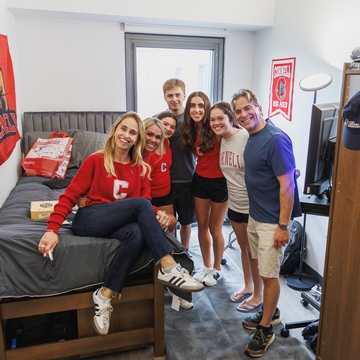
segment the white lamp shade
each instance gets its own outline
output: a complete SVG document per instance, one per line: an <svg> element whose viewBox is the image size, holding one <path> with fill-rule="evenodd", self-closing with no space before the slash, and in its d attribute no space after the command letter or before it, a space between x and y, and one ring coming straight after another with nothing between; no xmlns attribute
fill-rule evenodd
<svg viewBox="0 0 360 360"><path fill-rule="evenodd" d="M330 74L326 73L317 73L304 77L299 83L300 88L305 91L316 91L324 88L331 84L332 80L332 76Z"/></svg>

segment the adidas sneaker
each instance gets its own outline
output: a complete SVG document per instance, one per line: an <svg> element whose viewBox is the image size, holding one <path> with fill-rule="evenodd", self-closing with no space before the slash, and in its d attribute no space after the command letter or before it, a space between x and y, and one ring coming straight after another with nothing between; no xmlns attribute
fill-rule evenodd
<svg viewBox="0 0 360 360"><path fill-rule="evenodd" d="M222 277L221 271L214 268L212 268L206 276L203 281L203 283L207 286L213 286L217 284L217 283Z"/></svg>
<svg viewBox="0 0 360 360"><path fill-rule="evenodd" d="M95 330L98 335L107 335L109 330L111 313L113 311L113 307L111 305L111 299L107 299L104 301L100 298L99 293L101 291L101 287L94 292L92 297L95 308L95 314L93 318L93 322Z"/></svg>
<svg viewBox="0 0 360 360"><path fill-rule="evenodd" d="M180 307L186 310L189 310L193 308L193 302L190 302L178 296L180 303ZM165 290L169 296L173 297L178 295L174 295L168 287L166 287L166 290Z"/></svg>
<svg viewBox="0 0 360 360"><path fill-rule="evenodd" d="M180 264L177 264L167 269L160 268L158 274L158 281L162 283L167 286L181 289L181 290L189 292L196 292L200 291L204 289L204 285L200 283L190 276L188 271L186 269L182 268Z"/></svg>

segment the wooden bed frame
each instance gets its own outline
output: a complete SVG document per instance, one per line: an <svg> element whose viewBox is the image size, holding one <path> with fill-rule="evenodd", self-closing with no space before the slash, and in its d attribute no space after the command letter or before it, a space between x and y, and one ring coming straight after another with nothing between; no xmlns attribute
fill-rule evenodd
<svg viewBox="0 0 360 360"><path fill-rule="evenodd" d="M154 270L141 276L131 275L123 290L121 300L113 299L112 304L114 309L112 313L109 334L104 337L96 334L93 328L92 321L94 314L94 306L92 300L92 294L95 288L90 288L61 295L35 298L11 299L0 300L0 359L7 360L23 359L32 360L50 359L78 355L84 357L144 347L153 346L154 350L154 356L163 356L165 352L164 329L164 286L157 281L158 265L154 265ZM77 335L74 339L49 343L44 335L44 343L12 349L7 349L5 325L7 320L16 319L30 320L40 316L62 312L72 312L76 312ZM110 127L124 112L38 112L34 113L24 113L23 120L23 132L30 131L48 131L76 129L106 133Z"/></svg>
<svg viewBox="0 0 360 360"><path fill-rule="evenodd" d="M155 357L165 355L164 328L164 286L157 281L158 265L156 265L152 276L142 280L129 281L123 290L121 300L113 299L112 304L114 308L111 318L110 333L104 337L96 334L92 325L92 318L94 314L94 306L92 300L92 294L94 289L62 295L43 298L26 299L0 303L0 318L2 325L0 329L0 359L7 360L41 360L78 355L85 357L138 348L153 346ZM6 349L6 343L4 327L5 320L22 318L72 310L76 310L77 316L78 337L75 339L22 347L14 349Z"/></svg>

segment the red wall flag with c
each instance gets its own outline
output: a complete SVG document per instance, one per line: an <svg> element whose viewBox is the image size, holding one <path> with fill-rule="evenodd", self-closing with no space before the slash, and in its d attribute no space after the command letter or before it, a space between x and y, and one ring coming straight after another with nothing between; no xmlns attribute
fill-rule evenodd
<svg viewBox="0 0 360 360"><path fill-rule="evenodd" d="M4 163L8 159L16 145L17 142L20 138L17 125L16 106L15 85L12 62L9 50L7 38L6 36L0 34L0 165Z"/></svg>

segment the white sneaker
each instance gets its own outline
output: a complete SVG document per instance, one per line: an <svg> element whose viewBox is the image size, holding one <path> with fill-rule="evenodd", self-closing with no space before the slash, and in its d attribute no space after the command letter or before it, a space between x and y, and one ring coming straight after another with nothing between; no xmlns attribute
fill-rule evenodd
<svg viewBox="0 0 360 360"><path fill-rule="evenodd" d="M204 285L195 280L191 277L186 269L182 268L180 264L177 264L168 269L164 270L163 268L160 268L158 274L158 281L168 286L180 289L187 292L195 292L200 291L204 289Z"/></svg>
<svg viewBox="0 0 360 360"><path fill-rule="evenodd" d="M179 298L180 302L180 307L181 307L186 310L193 308L193 302L190 302L176 295L174 295L168 287L166 287L166 290L165 290L169 296L173 297L173 296L177 296Z"/></svg>
<svg viewBox="0 0 360 360"><path fill-rule="evenodd" d="M211 270L213 268L209 268L203 265L194 275L193 278L198 281L198 282L203 283L203 282L205 278Z"/></svg>
<svg viewBox="0 0 360 360"><path fill-rule="evenodd" d="M92 296L95 308L95 315L93 319L93 322L95 330L98 335L104 335L108 334L110 323L111 312L113 311L113 307L111 305L111 298L104 301L100 299L99 294L101 287L94 292Z"/></svg>
<svg viewBox="0 0 360 360"><path fill-rule="evenodd" d="M217 270L214 268L213 267L204 279L203 282L206 286L212 286L216 284L222 277L221 271Z"/></svg>

